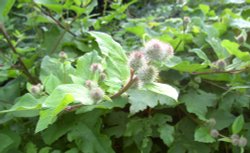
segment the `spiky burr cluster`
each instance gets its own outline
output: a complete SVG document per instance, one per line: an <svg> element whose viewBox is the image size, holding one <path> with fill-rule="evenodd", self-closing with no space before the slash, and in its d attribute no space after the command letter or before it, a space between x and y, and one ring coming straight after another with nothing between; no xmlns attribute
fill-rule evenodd
<svg viewBox="0 0 250 153"><path fill-rule="evenodd" d="M143 51L135 51L130 54L128 62L129 66L134 70L136 75L137 75L138 81L137 79L135 83L138 85L132 87L141 87L143 84L148 83L154 82L157 78L158 74L158 72L157 68L153 66L151 61L161 61L169 57L173 56L174 52L173 48L170 44L164 43L158 40L154 39L152 39L145 44L144 49L141 50Z"/></svg>
<svg viewBox="0 0 250 153"><path fill-rule="evenodd" d="M129 62L129 66L135 70L136 71L147 64L147 63L144 53L141 51L135 51L131 53L129 57L129 61L127 62Z"/></svg>
<svg viewBox="0 0 250 153"><path fill-rule="evenodd" d="M173 56L174 52L174 50L173 48L170 44L161 42L161 41L154 39L153 39L149 41L145 44L145 49L144 49L146 56L149 60L157 60L155 61L163 60L168 57Z"/></svg>

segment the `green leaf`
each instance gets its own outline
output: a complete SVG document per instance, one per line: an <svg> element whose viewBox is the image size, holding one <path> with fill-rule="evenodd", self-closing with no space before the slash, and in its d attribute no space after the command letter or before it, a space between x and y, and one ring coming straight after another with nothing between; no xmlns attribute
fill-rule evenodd
<svg viewBox="0 0 250 153"><path fill-rule="evenodd" d="M161 104L165 104L170 106L174 106L177 104L173 99L168 97L169 96L163 96L165 95L158 94L154 92L142 90L130 90L129 93L129 103L131 104L130 109L131 114L134 114L140 111L144 110L148 107L153 108L158 105L158 101Z"/></svg>
<svg viewBox="0 0 250 153"><path fill-rule="evenodd" d="M209 65L205 64L201 64L195 63L193 64L188 61L181 61L183 62L179 63L172 68L173 69L184 72L195 72L195 71L203 69L207 67Z"/></svg>
<svg viewBox="0 0 250 153"><path fill-rule="evenodd" d="M146 84L145 87L149 90L156 93L160 94L165 95L177 101L178 101L179 91L175 88L167 84L158 83L154 82L155 83Z"/></svg>
<svg viewBox="0 0 250 153"><path fill-rule="evenodd" d="M52 93L53 90L62 83L55 75L51 74L45 78L44 81L43 86L44 84L45 90L47 93Z"/></svg>
<svg viewBox="0 0 250 153"><path fill-rule="evenodd" d="M28 142L25 147L26 147L26 151L24 152L29 153L33 153L37 152L37 147L34 143L30 142Z"/></svg>
<svg viewBox="0 0 250 153"><path fill-rule="evenodd" d="M77 76L73 75L71 77L74 83L79 83L84 84L86 80L92 80L93 78L93 74L90 69L91 65L94 63L101 63L101 58L96 51L92 51L94 52L87 53L82 56L77 60L76 71L76 75Z"/></svg>
<svg viewBox="0 0 250 153"><path fill-rule="evenodd" d="M232 125L232 133L234 134L238 134L242 129L244 125L244 119L243 115L241 115L237 117L234 121Z"/></svg>
<svg viewBox="0 0 250 153"><path fill-rule="evenodd" d="M0 137L1 143L0 148L0 152L2 152L13 143L13 141L9 136L2 133L0 133Z"/></svg>
<svg viewBox="0 0 250 153"><path fill-rule="evenodd" d="M196 129L194 137L195 137L195 141L206 143L212 143L216 141L210 134L210 129L206 127L201 127L197 129Z"/></svg>
<svg viewBox="0 0 250 153"><path fill-rule="evenodd" d="M36 133L43 130L47 128L49 124L51 124L56 120L57 114L58 114L67 107L67 105L73 102L73 101L80 102L85 105L90 105L94 103L94 101L90 98L88 89L82 86L83 85L73 84L68 84L64 85L61 85L56 88L48 98L47 98L43 104L43 107L48 108L48 109L40 111L40 117L36 127Z"/></svg>
<svg viewBox="0 0 250 153"><path fill-rule="evenodd" d="M250 28L250 21L249 21L242 19L233 19L230 24L233 28L234 27L241 29Z"/></svg>
<svg viewBox="0 0 250 153"><path fill-rule="evenodd" d="M236 117L229 112L231 111L226 110L219 109L212 111L212 112L209 116L209 118L214 118L216 120L216 124L214 128L218 130L221 130L230 126L233 122L235 118ZM229 102L228 100L227 102Z"/></svg>
<svg viewBox="0 0 250 153"><path fill-rule="evenodd" d="M220 59L225 59L229 57L230 55L226 50L226 49L222 47L221 42L218 38L210 37L209 36L206 40L211 46L213 49L213 50L217 56L219 60Z"/></svg>
<svg viewBox="0 0 250 153"><path fill-rule="evenodd" d="M210 8L208 5L200 4L199 7L205 15L206 14L209 12Z"/></svg>
<svg viewBox="0 0 250 153"><path fill-rule="evenodd" d="M98 44L102 54L105 56L108 70L107 68L106 72L107 74L107 80L104 82L110 86L112 86L117 90L119 90L120 86L128 79L129 75L129 67L127 63L127 57L123 48L108 35L104 33L91 31L93 32L89 32L89 34L93 36Z"/></svg>
<svg viewBox="0 0 250 153"><path fill-rule="evenodd" d="M189 51L192 52L196 53L196 54L199 58L203 59L206 64L210 64L211 63L206 54L200 49L193 49Z"/></svg>
<svg viewBox="0 0 250 153"><path fill-rule="evenodd" d="M244 61L249 61L250 59L250 53L248 52L244 52L239 49L239 44L236 43L229 40L223 40L221 44L224 48L225 47L229 54L230 53L232 55L234 55L240 59Z"/></svg>
<svg viewBox="0 0 250 153"><path fill-rule="evenodd" d="M74 98L73 99L72 95L67 95L67 94L61 97L64 97L59 99L59 100L55 100L56 104L57 103L57 107L54 108L50 108L45 110L40 111L40 116L38 122L36 126L35 133L37 133L47 128L48 126L49 125L55 122L56 119L58 114L63 110L66 108L69 103L73 102ZM58 101L60 100L60 102L58 105Z"/></svg>
<svg viewBox="0 0 250 153"><path fill-rule="evenodd" d="M161 125L158 129L159 134L160 132L160 137L167 146L169 146L173 143L174 139L174 135L173 137L175 130L173 129L175 128L167 124L163 124L165 125Z"/></svg>
<svg viewBox="0 0 250 153"><path fill-rule="evenodd" d="M210 107L215 105L216 101L217 98L215 94L205 92L200 90L198 91L190 90L187 94L183 95L180 100L181 102L185 103L185 104L187 108L188 112L196 114L201 120L206 120L207 107Z"/></svg>
<svg viewBox="0 0 250 153"><path fill-rule="evenodd" d="M63 9L63 5L61 5L57 0L34 0L35 3L46 6L48 8L60 14L60 12L61 14Z"/></svg>
<svg viewBox="0 0 250 153"><path fill-rule="evenodd" d="M13 6L15 2L15 0L1 0L0 3L0 22L4 22L3 21L7 19L5 18L9 15L8 14Z"/></svg>
<svg viewBox="0 0 250 153"><path fill-rule="evenodd" d="M37 115L38 114L38 110L41 109L41 104L36 98L31 95L31 94L28 93L18 99L15 105L14 105L8 110L0 111L0 113L15 112L19 112L18 115L20 117L32 117Z"/></svg>
<svg viewBox="0 0 250 153"><path fill-rule="evenodd" d="M124 108L128 102L128 98L126 97L120 97L118 98L113 99L115 100L109 101L105 101L95 104L91 105L87 105L80 108L76 111L76 114L85 113L91 111L95 109L103 109L110 110L114 108Z"/></svg>
<svg viewBox="0 0 250 153"><path fill-rule="evenodd" d="M69 141L75 141L75 143L81 151L81 152L92 153L114 153L114 152L111 146L111 142L107 136L100 133L101 126L102 126L101 122L100 118L101 119L100 115L102 114L102 111L96 111L98 110L90 112L83 114L82 113L81 119L79 119L77 123L73 126L72 127L70 132L69 132L67 137Z"/></svg>
<svg viewBox="0 0 250 153"><path fill-rule="evenodd" d="M49 91L53 88L55 87L53 86L51 86L47 83L48 79L52 79L47 77L50 77L57 78L57 83L59 83L59 79L61 83L72 83L72 81L69 74L73 74L75 73L75 69L71 66L71 63L67 62L62 62L58 59L52 58L48 56L45 56L42 61L41 66L40 76L39 77L43 84L49 85L48 87L44 87L50 89ZM55 80L54 78L53 80Z"/></svg>
<svg viewBox="0 0 250 153"><path fill-rule="evenodd" d="M63 116L63 118L60 118L56 123L52 125L47 129L43 132L42 133L42 138L47 145L51 145L53 143L68 132L72 127L72 125L74 125L77 120L73 118L75 118L76 117L72 114L68 114L68 115Z"/></svg>

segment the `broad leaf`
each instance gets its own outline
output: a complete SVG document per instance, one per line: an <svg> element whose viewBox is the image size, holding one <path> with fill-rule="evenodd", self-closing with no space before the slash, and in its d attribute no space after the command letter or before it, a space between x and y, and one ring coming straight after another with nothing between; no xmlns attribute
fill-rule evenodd
<svg viewBox="0 0 250 153"><path fill-rule="evenodd" d="M216 141L215 140L210 134L210 129L206 127L201 127L197 129L196 129L194 137L195 139L195 141L207 143L211 143Z"/></svg>
<svg viewBox="0 0 250 153"><path fill-rule="evenodd" d="M4 21L7 17L7 16L15 2L15 0L1 0L0 3L0 23Z"/></svg>
<svg viewBox="0 0 250 153"><path fill-rule="evenodd" d="M68 137L67 135L69 141L75 141L76 144L81 151L81 152L92 153L114 153L114 152L111 146L111 142L107 136L100 133L101 123L100 116L102 112L97 110L95 111L84 114L74 126L72 126L71 130L68 134Z"/></svg>
<svg viewBox="0 0 250 153"><path fill-rule="evenodd" d="M160 137L164 142L167 146L169 146L173 143L174 139L174 135L173 137L175 130L173 129L175 128L167 124L166 124L164 125L163 125L158 128L159 134L160 132Z"/></svg>
<svg viewBox="0 0 250 153"><path fill-rule="evenodd" d="M234 55L240 59L244 61L249 61L250 59L250 53L248 52L244 52L239 49L240 45L239 47L239 44L236 43L229 40L223 40L221 44L224 48L225 47L229 54L230 53L232 55Z"/></svg>
<svg viewBox="0 0 250 153"><path fill-rule="evenodd" d="M55 121L58 114L59 113L67 107L67 105L75 101L80 102L85 105L90 105L94 103L94 101L90 98L88 89L82 86L83 85L73 84L68 84L64 85L61 85L56 88L52 93L45 101L42 106L49 109L43 110L40 113L40 117L36 127L36 132L42 131L43 130L48 127L48 125L53 123Z"/></svg>
<svg viewBox="0 0 250 153"><path fill-rule="evenodd" d="M232 133L234 134L238 134L242 129L244 125L244 119L243 115L241 115L237 117L234 121L232 127Z"/></svg>
<svg viewBox="0 0 250 153"><path fill-rule="evenodd" d="M1 143L0 148L0 152L2 152L13 143L13 141L9 136L2 133L0 133L0 137Z"/></svg>
<svg viewBox="0 0 250 153"><path fill-rule="evenodd" d="M84 81L88 80L92 80L93 78L93 73L92 73L90 68L93 63L101 63L101 57L99 57L97 52L96 51L92 51L94 52L87 53L82 56L77 60L76 71L76 77L75 75L71 75L71 77L74 83L79 83L84 84Z"/></svg>
<svg viewBox="0 0 250 153"><path fill-rule="evenodd" d="M177 101L178 101L179 91L175 88L167 84L158 83L154 82L155 83L146 84L145 87L149 90L156 93L160 94L165 95Z"/></svg>
<svg viewBox="0 0 250 153"><path fill-rule="evenodd" d="M119 90L120 86L128 79L129 75L129 66L127 66L127 57L123 48L108 35L104 33L91 31L93 32L89 32L89 34L93 36L98 44L102 54L106 59L107 67L108 69L106 70L107 76L108 74L106 82L109 86L113 86L116 90Z"/></svg>
<svg viewBox="0 0 250 153"><path fill-rule="evenodd" d="M207 112L207 107L214 106L216 103L216 99L217 99L216 95L211 93L207 93L201 90L197 92L192 90L189 91L189 92L182 97L180 101L184 103L186 103L185 104L187 108L188 112L196 114L200 119L205 120L206 117L205 116Z"/></svg>
<svg viewBox="0 0 250 153"><path fill-rule="evenodd" d="M16 104L12 106L9 110L0 111L0 113L14 112L17 116L22 117L32 117L38 115L38 110L41 109L41 103L34 97L30 94L28 93L26 94L17 100Z"/></svg>
<svg viewBox="0 0 250 153"><path fill-rule="evenodd" d="M173 99L163 95L155 93L156 92L141 90L130 90L129 93L129 103L131 104L130 108L130 112L133 114L146 109L148 107L152 108L158 105L158 101L161 104L165 104L171 106L173 106L177 104Z"/></svg>

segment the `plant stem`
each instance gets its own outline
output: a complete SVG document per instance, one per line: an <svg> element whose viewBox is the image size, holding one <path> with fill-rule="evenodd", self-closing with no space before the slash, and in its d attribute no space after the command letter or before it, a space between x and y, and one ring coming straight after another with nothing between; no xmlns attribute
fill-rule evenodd
<svg viewBox="0 0 250 153"><path fill-rule="evenodd" d="M10 37L6 30L5 29L4 25L0 23L0 31L3 35L13 52L13 53L17 55L19 57L17 57L19 62L21 66L21 71L25 74L29 81L30 82L33 84L35 84L39 83L39 80L32 76L28 69L24 63L22 58L20 56L15 47L12 43L10 39Z"/></svg>
<svg viewBox="0 0 250 153"><path fill-rule="evenodd" d="M238 70L223 71L216 71L202 72L196 72L190 73L193 75L197 75L212 74L220 74L224 73L235 74L243 72L249 69L249 67L246 68Z"/></svg>
<svg viewBox="0 0 250 153"><path fill-rule="evenodd" d="M122 88L121 87L121 91L120 89L117 93L110 97L110 98L114 98L118 97L128 90L138 78L136 77L134 77L134 71L132 68L130 71L130 78L126 85Z"/></svg>

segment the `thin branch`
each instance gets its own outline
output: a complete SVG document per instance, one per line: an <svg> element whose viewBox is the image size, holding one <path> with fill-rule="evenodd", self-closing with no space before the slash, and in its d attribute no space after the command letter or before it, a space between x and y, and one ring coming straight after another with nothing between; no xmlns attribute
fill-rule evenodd
<svg viewBox="0 0 250 153"><path fill-rule="evenodd" d="M54 16L50 13L52 12L47 12L45 11L36 4L34 2L34 6L40 10L43 14L51 18L59 27L63 29L69 33L74 37L78 36L77 35L71 31L70 32L69 28L64 26L60 21L53 17Z"/></svg>
<svg viewBox="0 0 250 153"><path fill-rule="evenodd" d="M213 74L223 74L227 73L231 74L235 74L243 72L249 69L249 67L246 68L238 70L223 71L215 71L201 72L196 72L190 73L193 75L198 75Z"/></svg>
<svg viewBox="0 0 250 153"><path fill-rule="evenodd" d="M52 48L50 54L53 54L56 50L58 47L66 32L67 31L63 31L60 35L56 42L55 43L54 47Z"/></svg>
<svg viewBox="0 0 250 153"><path fill-rule="evenodd" d="M207 80L204 80L205 82L219 88L224 90L228 90L229 88L221 86L217 84Z"/></svg>
<svg viewBox="0 0 250 153"><path fill-rule="evenodd" d="M132 68L130 71L130 78L126 85L122 88L121 87L121 91L120 89L117 93L110 97L110 98L114 98L118 97L128 90L138 78L136 77L134 77L134 71Z"/></svg>
<svg viewBox="0 0 250 153"><path fill-rule="evenodd" d="M74 110L83 106L83 104L74 104L76 105L67 106L64 110L69 112Z"/></svg>
<svg viewBox="0 0 250 153"><path fill-rule="evenodd" d="M18 56L18 58L17 56L19 62L21 66L21 71L26 75L28 79L32 84L36 84L39 83L39 80L32 76L30 72L29 73L28 69L24 63L22 58L20 56L16 49L12 43L10 39L10 37L6 30L5 29L4 25L0 23L0 31L3 35L13 52L14 53Z"/></svg>

